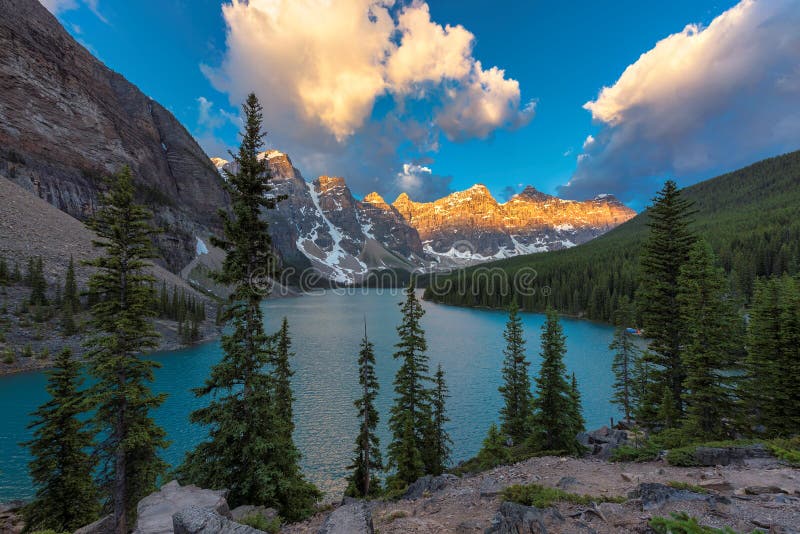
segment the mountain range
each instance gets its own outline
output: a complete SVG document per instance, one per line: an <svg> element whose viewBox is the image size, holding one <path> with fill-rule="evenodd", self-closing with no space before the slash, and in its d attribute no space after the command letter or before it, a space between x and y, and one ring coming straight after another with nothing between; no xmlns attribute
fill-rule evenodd
<svg viewBox="0 0 800 534"><path fill-rule="evenodd" d="M267 161L276 194L288 196L274 211L264 214L270 219L274 244L286 264L298 268L312 266L327 278L340 283L361 282L367 274L376 270L399 269L410 271L433 271L519 255L572 247L600 235L635 216L635 212L610 195L604 195L582 202L560 199L540 192L530 186L504 203L497 202L484 185L478 184L464 191L456 192L432 202L415 202L404 192L390 204L375 191L357 200L342 177L321 176L308 183L293 165L288 155L276 150L261 153ZM217 168L231 170L231 163L221 158L211 158Z"/></svg>

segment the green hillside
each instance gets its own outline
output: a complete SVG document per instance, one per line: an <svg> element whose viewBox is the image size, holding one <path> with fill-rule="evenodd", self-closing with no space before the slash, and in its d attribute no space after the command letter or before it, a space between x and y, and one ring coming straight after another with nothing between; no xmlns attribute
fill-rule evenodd
<svg viewBox="0 0 800 534"><path fill-rule="evenodd" d="M515 292L523 308L530 310L543 310L549 303L563 313L608 321L622 296L633 296L636 288L639 250L647 231L647 211L608 233L579 247L558 251L522 256L472 267L448 275L431 278L425 293L425 299L453 305L498 307L507 305ZM800 261L800 150L756 163L747 167L688 187L684 190L686 197L694 201L696 210L694 229L711 243L722 266L729 275L732 289L745 301L750 297L755 277L784 273L797 274ZM533 270L537 274L530 284Z"/></svg>

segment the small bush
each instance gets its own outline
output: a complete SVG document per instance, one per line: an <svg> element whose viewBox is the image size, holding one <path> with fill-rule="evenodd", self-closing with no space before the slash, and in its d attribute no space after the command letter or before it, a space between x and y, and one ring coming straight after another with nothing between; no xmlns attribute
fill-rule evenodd
<svg viewBox="0 0 800 534"><path fill-rule="evenodd" d="M503 491L502 495L505 500L516 502L528 506L534 506L538 508L544 508L549 507L558 502L567 502L575 504L586 505L593 503L611 502L620 503L627 501L626 497L614 496L602 496L582 495L566 492L558 488L547 487L536 484L530 484L528 485L513 485L508 487Z"/></svg>
<svg viewBox="0 0 800 534"><path fill-rule="evenodd" d="M767 443L767 447L773 455L794 467L800 467L800 436L789 439L774 439L768 442Z"/></svg>
<svg viewBox="0 0 800 534"><path fill-rule="evenodd" d="M36 357L40 360L45 360L49 359L50 355L50 351L48 347L44 347L39 353Z"/></svg>
<svg viewBox="0 0 800 534"><path fill-rule="evenodd" d="M255 513L240 519L239 523L270 534L275 534L279 533L281 525L280 517L274 517L269 519L259 513Z"/></svg>
<svg viewBox="0 0 800 534"><path fill-rule="evenodd" d="M12 350L8 349L4 352L3 356L3 360L2 358L3 363L9 365L14 364L15 360L14 354Z"/></svg>
<svg viewBox="0 0 800 534"><path fill-rule="evenodd" d="M680 490L684 490L696 493L703 494L708 494L708 489L695 485L686 482L678 481L667 481L667 486Z"/></svg>
<svg viewBox="0 0 800 534"><path fill-rule="evenodd" d="M403 518L408 516L407 512L403 510L396 510L389 513L382 517L382 521L386 523L391 523L398 519Z"/></svg>
<svg viewBox="0 0 800 534"><path fill-rule="evenodd" d="M648 441L639 446L635 446L623 445L613 450L609 461L618 462L643 462L656 460L660 456L661 448L651 442Z"/></svg>
<svg viewBox="0 0 800 534"><path fill-rule="evenodd" d="M692 446L682 447L669 450L666 456L666 460L670 465L682 467L689 467L696 466L697 462L694 453L697 447L696 444Z"/></svg>
<svg viewBox="0 0 800 534"><path fill-rule="evenodd" d="M735 534L735 532L729 528L720 529L704 526L699 524L696 518L688 516L686 513L677 514L673 513L670 518L660 517L655 517L650 521L649 526L657 534Z"/></svg>

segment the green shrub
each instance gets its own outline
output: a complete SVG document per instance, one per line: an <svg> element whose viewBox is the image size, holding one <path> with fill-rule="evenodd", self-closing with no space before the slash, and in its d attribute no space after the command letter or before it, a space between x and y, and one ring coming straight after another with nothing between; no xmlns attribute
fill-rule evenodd
<svg viewBox="0 0 800 534"><path fill-rule="evenodd" d="M696 518L688 516L688 514L684 513L677 514L673 513L670 518L660 517L654 517L649 524L650 528L657 534L735 534L735 532L729 528L718 529L701 525L698 523Z"/></svg>
<svg viewBox="0 0 800 534"><path fill-rule="evenodd" d="M674 466L687 467L697 466L697 462L694 453L697 447L695 444L691 446L683 447L672 449L667 452L666 459L669 464Z"/></svg>
<svg viewBox="0 0 800 534"><path fill-rule="evenodd" d="M800 467L800 436L789 439L774 439L767 442L767 447L773 455L794 467Z"/></svg>
<svg viewBox="0 0 800 534"><path fill-rule="evenodd" d="M680 490L684 490L696 493L703 494L708 494L708 489L695 485L686 482L678 481L668 481L667 486Z"/></svg>
<svg viewBox="0 0 800 534"><path fill-rule="evenodd" d="M39 353L36 357L40 360L45 360L49 359L50 355L50 351L48 347L44 347Z"/></svg>
<svg viewBox="0 0 800 534"><path fill-rule="evenodd" d="M3 355L3 363L6 364L10 365L14 363L15 359L13 351L10 349L6 349Z"/></svg>
<svg viewBox="0 0 800 534"><path fill-rule="evenodd" d="M21 355L22 357L29 358L33 357L34 353L34 352L31 345L27 344L22 350Z"/></svg>
<svg viewBox="0 0 800 534"><path fill-rule="evenodd" d="M650 441L647 441L639 446L635 446L623 445L613 450L609 461L618 462L643 462L656 460L659 456L662 449Z"/></svg>
<svg viewBox="0 0 800 534"><path fill-rule="evenodd" d="M502 496L506 500L529 506L534 506L538 508L546 508L558 502L567 502L575 504L586 505L593 503L611 502L620 503L627 501L626 497L614 496L602 496L582 495L566 492L558 488L548 487L536 484L529 484L527 485L513 485L508 487L503 491Z"/></svg>
<svg viewBox="0 0 800 534"><path fill-rule="evenodd" d="M239 523L270 534L276 534L280 532L281 522L280 517L277 516L269 519L259 513L255 513L240 519Z"/></svg>

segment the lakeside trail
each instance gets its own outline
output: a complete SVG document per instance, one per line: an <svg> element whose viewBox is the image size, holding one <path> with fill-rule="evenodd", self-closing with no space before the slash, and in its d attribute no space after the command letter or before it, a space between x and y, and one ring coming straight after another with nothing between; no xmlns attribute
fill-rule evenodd
<svg viewBox="0 0 800 534"><path fill-rule="evenodd" d="M662 461L639 463L614 463L596 459L541 457L459 478L444 475L429 486L444 486L427 492L417 481L416 498L389 502L371 501L367 503L375 530L381 534L435 533L512 532L509 515L498 514L503 500L500 494L504 488L514 484L535 484L598 497L628 497L640 489L641 495L620 504L579 505L562 502L554 505L557 514L543 508L537 525L519 525L519 532L575 533L606 533L649 532L647 525L652 516L669 516L671 512L685 512L697 518L701 524L721 528L727 526L738 532L767 531L773 533L800 533L800 470L782 465L773 459L753 459L742 465L692 468L674 467ZM285 526L281 532L288 534L317 533L331 512L325 511L301 523ZM675 482L703 487L705 494L671 488L667 485Z"/></svg>

